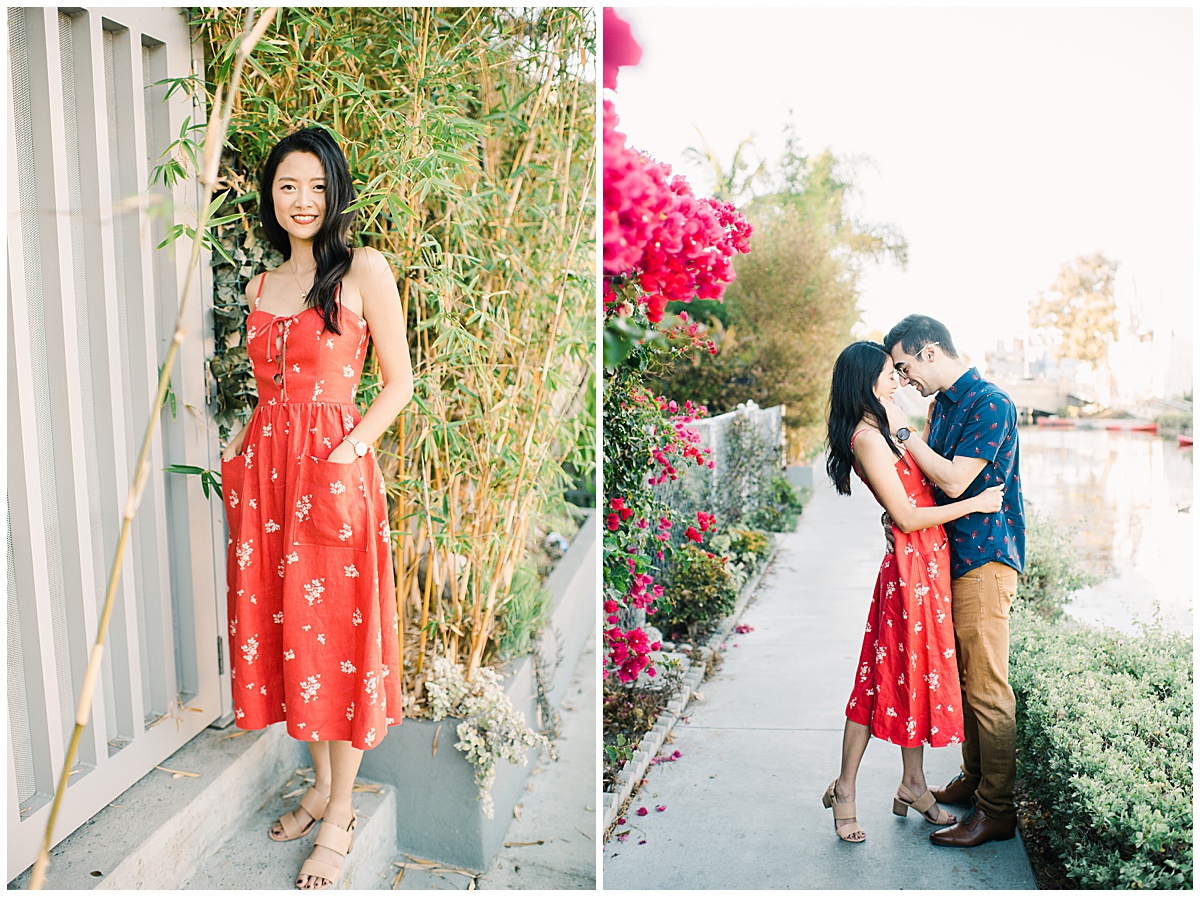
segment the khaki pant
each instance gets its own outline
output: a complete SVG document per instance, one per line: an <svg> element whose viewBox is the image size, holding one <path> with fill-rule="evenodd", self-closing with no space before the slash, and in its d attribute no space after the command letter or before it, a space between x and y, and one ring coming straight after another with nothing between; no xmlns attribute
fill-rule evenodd
<svg viewBox="0 0 1200 897"><path fill-rule="evenodd" d="M991 818L1015 819L1013 792L1015 780L1015 696L1008 682L1009 612L1016 589L1018 574L1012 567L1000 562L989 562L952 581L952 609L964 710L963 775L965 784L975 788L977 805Z"/></svg>

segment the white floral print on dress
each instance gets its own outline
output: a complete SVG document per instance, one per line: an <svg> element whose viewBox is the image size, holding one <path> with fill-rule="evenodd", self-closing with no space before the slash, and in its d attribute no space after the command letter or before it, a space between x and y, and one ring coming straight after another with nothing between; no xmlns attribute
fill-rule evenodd
<svg viewBox="0 0 1200 897"><path fill-rule="evenodd" d="M296 506L296 515L301 522L305 521L309 519L312 505L312 495L302 495L297 499Z"/></svg>
<svg viewBox="0 0 1200 897"><path fill-rule="evenodd" d="M346 491L344 483L340 480L337 480L330 483L330 494L342 494Z"/></svg>
<svg viewBox="0 0 1200 897"><path fill-rule="evenodd" d="M301 682L301 691L305 704L318 699L317 692L321 686L320 681L320 673L310 676ZM304 723L300 723L302 728Z"/></svg>
<svg viewBox="0 0 1200 897"><path fill-rule="evenodd" d="M240 541L236 549L235 554L239 569L246 569L250 564L253 551L252 543L253 539L244 541Z"/></svg>
<svg viewBox="0 0 1200 897"><path fill-rule="evenodd" d="M272 519L269 519L264 525L265 532L272 533L280 530L281 526Z"/></svg>
<svg viewBox="0 0 1200 897"><path fill-rule="evenodd" d="M242 645L242 650L247 664L253 664L257 656L259 645L257 634L248 639L246 643Z"/></svg>
<svg viewBox="0 0 1200 897"><path fill-rule="evenodd" d="M344 567L345 576L349 578L359 578L360 575L355 566L352 564Z"/></svg>
<svg viewBox="0 0 1200 897"><path fill-rule="evenodd" d="M314 603L322 603L321 598L324 592L324 578L317 578L308 583L304 587L305 593L309 606L313 606Z"/></svg>
<svg viewBox="0 0 1200 897"><path fill-rule="evenodd" d="M353 535L353 531L348 523L344 523L339 533L339 537L341 541L346 541Z"/></svg>

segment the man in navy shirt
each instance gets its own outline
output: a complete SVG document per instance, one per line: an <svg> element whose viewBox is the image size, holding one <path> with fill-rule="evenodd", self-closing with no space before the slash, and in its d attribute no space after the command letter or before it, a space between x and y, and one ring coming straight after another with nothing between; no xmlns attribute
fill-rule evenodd
<svg viewBox="0 0 1200 897"><path fill-rule="evenodd" d="M911 434L899 409L888 407L890 424L934 487L934 495L939 504L975 495L996 484L1004 485L1004 506L998 515L971 514L945 524L951 558L952 606L964 712L963 772L944 788L931 791L937 802L972 805L972 810L953 826L931 833L931 842L947 846L969 847L1014 837L1016 820L1013 792L1015 777L1015 697L1008 682L1009 612L1025 559L1024 513L1019 476L1019 452L1016 410L1009 396L959 359L947 327L927 316L910 315L894 327L883 340L898 373L925 397L934 396L924 435Z"/></svg>

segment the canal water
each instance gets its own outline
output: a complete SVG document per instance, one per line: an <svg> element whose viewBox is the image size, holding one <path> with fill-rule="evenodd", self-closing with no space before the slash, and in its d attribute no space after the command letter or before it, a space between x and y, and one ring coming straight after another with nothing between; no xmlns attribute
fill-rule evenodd
<svg viewBox="0 0 1200 897"><path fill-rule="evenodd" d="M1143 434L1088 430L1050 430L1024 426L1021 430L1021 475L1026 506L1073 532L1072 539L1086 568L1101 579L1097 584L1077 592L1066 608L1069 615L1083 622L1135 632L1139 623L1159 622L1167 629L1192 634L1193 551L1193 449L1179 449L1176 440Z"/></svg>

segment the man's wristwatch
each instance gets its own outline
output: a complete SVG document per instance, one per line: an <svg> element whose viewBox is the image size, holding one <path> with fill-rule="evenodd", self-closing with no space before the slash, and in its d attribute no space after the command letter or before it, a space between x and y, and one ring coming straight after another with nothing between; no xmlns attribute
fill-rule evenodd
<svg viewBox="0 0 1200 897"><path fill-rule="evenodd" d="M906 427L902 427L897 430L896 436L898 440L903 443L911 436L911 432L909 428Z"/></svg>
<svg viewBox="0 0 1200 897"><path fill-rule="evenodd" d="M356 456L361 457L365 456L369 452L370 448L369 445L353 438L353 437L348 436L344 438L351 444L355 451Z"/></svg>

